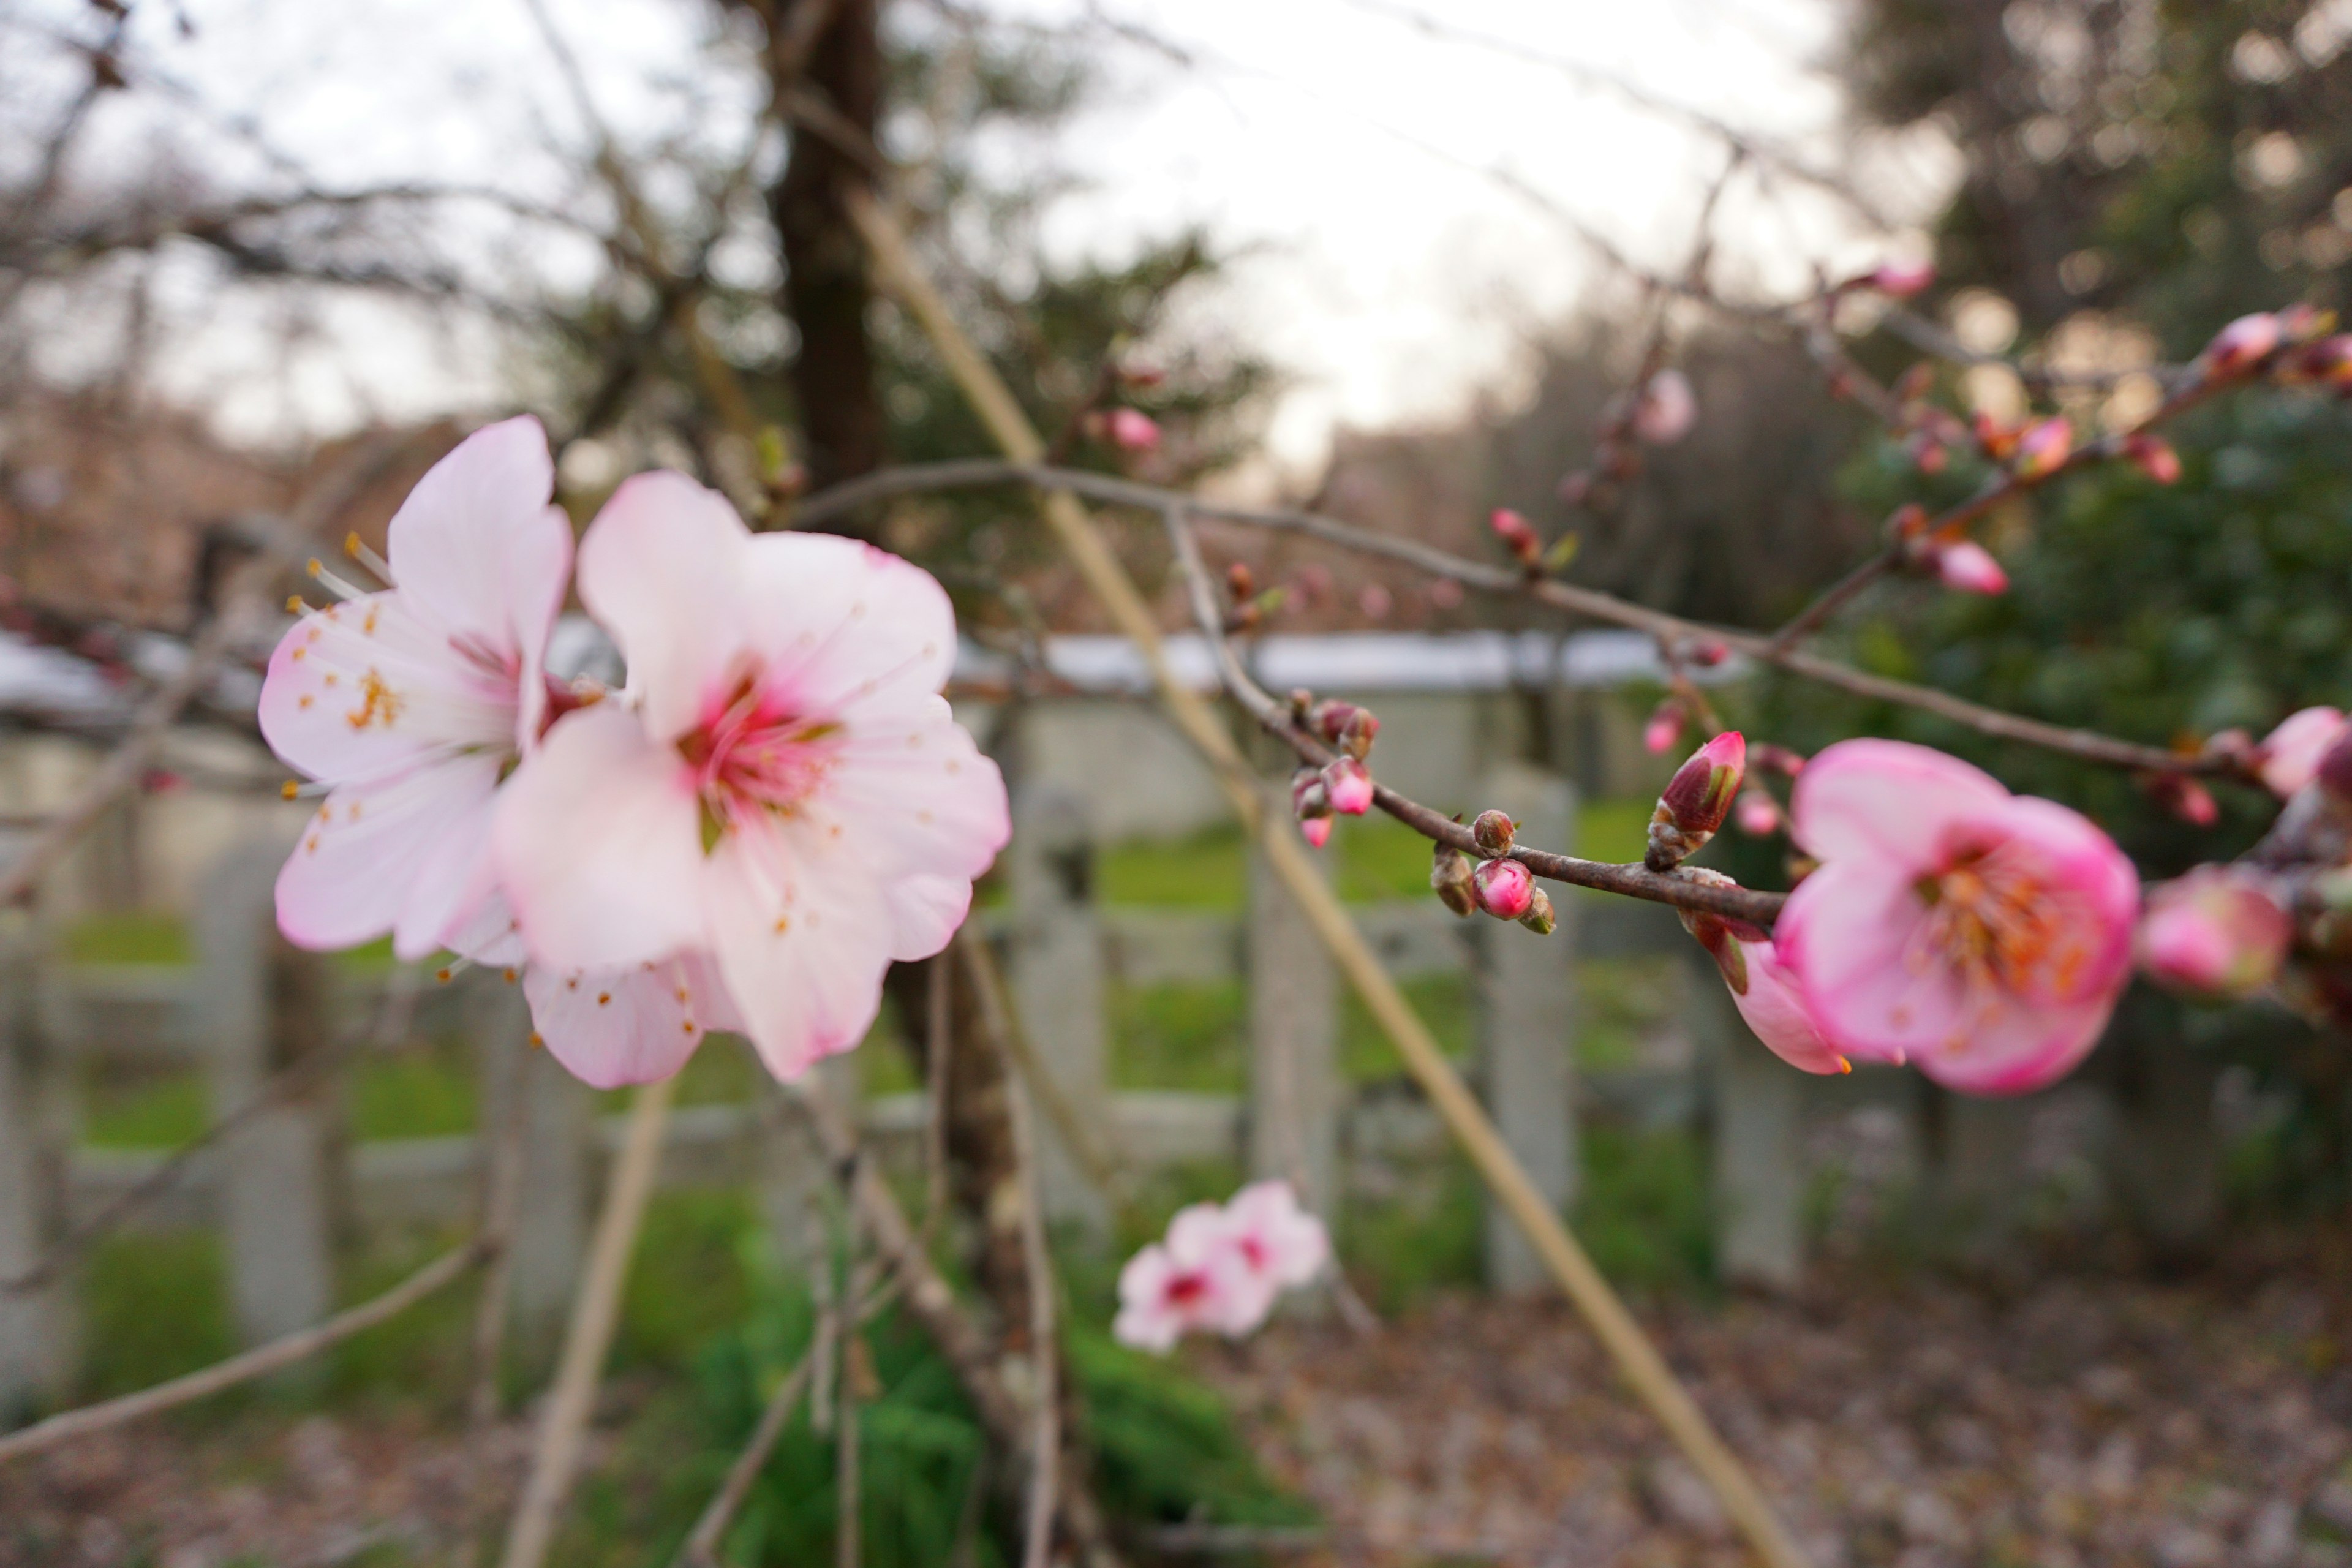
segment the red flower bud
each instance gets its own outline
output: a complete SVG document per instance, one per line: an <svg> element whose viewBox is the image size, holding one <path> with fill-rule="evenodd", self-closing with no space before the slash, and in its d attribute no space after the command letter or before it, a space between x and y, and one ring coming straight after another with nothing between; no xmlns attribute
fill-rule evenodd
<svg viewBox="0 0 2352 1568"><path fill-rule="evenodd" d="M1532 876L1526 867L1514 859L1501 858L1482 862L1473 874L1479 907L1497 919L1517 920L1532 908L1534 889Z"/></svg>
<svg viewBox="0 0 2352 1568"><path fill-rule="evenodd" d="M1161 441L1160 428L1150 417L1135 409L1123 407L1110 411L1107 419L1107 433L1111 443L1123 450L1134 452L1152 451L1158 448Z"/></svg>
<svg viewBox="0 0 2352 1568"><path fill-rule="evenodd" d="M1510 509L1497 509L1490 514L1490 528L1521 563L1532 565L1540 556L1540 544L1532 526L1524 516Z"/></svg>
<svg viewBox="0 0 2352 1568"><path fill-rule="evenodd" d="M2180 773L2161 773L2151 778L2147 784L2148 793L2155 803L2172 816L2199 826L2210 826L2218 820L2219 807L2210 793L2197 780Z"/></svg>
<svg viewBox="0 0 2352 1568"><path fill-rule="evenodd" d="M1760 789L1751 787L1742 791L1738 796L1735 819L1740 830L1750 837L1766 837L1778 830L1782 816L1778 801Z"/></svg>
<svg viewBox="0 0 2352 1568"><path fill-rule="evenodd" d="M1374 792L1373 780L1362 762L1352 756L1343 755L1326 766L1322 772L1321 778L1332 810L1344 815L1363 816L1372 805Z"/></svg>
<svg viewBox="0 0 2352 1568"><path fill-rule="evenodd" d="M1892 298L1900 300L1912 298L1932 286L1936 279L1936 268L1930 261L1892 261L1881 265L1866 279L1872 287Z"/></svg>
<svg viewBox="0 0 2352 1568"><path fill-rule="evenodd" d="M1499 810L1490 809L1478 814L1470 826L1473 837L1481 854L1488 858L1507 855L1513 846L1516 825L1507 814Z"/></svg>
<svg viewBox="0 0 2352 1568"><path fill-rule="evenodd" d="M2138 929L2137 945L2140 965L2161 984L2174 989L2217 999L2244 997L2267 986L2279 973L2294 938L2293 921L2263 887L2252 879L2224 867L2207 865L2152 889Z"/></svg>
<svg viewBox="0 0 2352 1568"><path fill-rule="evenodd" d="M1927 555L1943 584L1955 590L1995 596L2007 591L2010 579L1990 552L1971 541L1962 540L1934 546Z"/></svg>
<svg viewBox="0 0 2352 1568"><path fill-rule="evenodd" d="M1725 731L1707 742L1677 770L1658 800L1650 825L1644 863L1652 871L1666 872L1704 846L1721 826L1740 787L1745 771L1745 741L1739 731Z"/></svg>
<svg viewBox="0 0 2352 1568"><path fill-rule="evenodd" d="M1653 753L1662 753L1672 748L1680 738L1686 721L1683 706L1678 700L1669 698L1659 704L1645 723L1643 731L1643 748Z"/></svg>
<svg viewBox="0 0 2352 1568"><path fill-rule="evenodd" d="M2156 482L2166 485L2177 483L2181 474L2181 465L2178 454L2167 441L2150 433L2141 432L2130 436L2125 443L2125 454L2132 463Z"/></svg>
<svg viewBox="0 0 2352 1568"><path fill-rule="evenodd" d="M2052 473L2063 464L2071 453L2073 435L2071 423L2062 416L2033 422L2022 433L2017 441L2015 472L2021 479L2037 479Z"/></svg>

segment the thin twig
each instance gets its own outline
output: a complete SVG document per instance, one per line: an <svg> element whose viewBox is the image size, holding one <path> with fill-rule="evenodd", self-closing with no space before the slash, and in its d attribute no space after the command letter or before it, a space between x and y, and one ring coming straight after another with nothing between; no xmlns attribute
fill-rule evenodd
<svg viewBox="0 0 2352 1568"><path fill-rule="evenodd" d="M829 1311L819 1316L814 1339L767 1401L750 1439L730 1466L726 1479L698 1519L676 1561L676 1568L718 1568L718 1550L727 1531L782 1436L811 1380L816 1362L832 1355L835 1316Z"/></svg>
<svg viewBox="0 0 2352 1568"><path fill-rule="evenodd" d="M199 1371L116 1399L63 1413L0 1438L1 1463L196 1401L292 1365L390 1319L455 1281L486 1255L480 1239L448 1251L382 1294L324 1321Z"/></svg>
<svg viewBox="0 0 2352 1568"><path fill-rule="evenodd" d="M593 1237L588 1265L576 1293L554 1384L535 1445L533 1465L510 1527L501 1568L539 1568L550 1546L580 1458L606 1353L615 1327L629 1262L659 1163L662 1138L677 1079L673 1077L640 1088L633 1100L625 1142L609 1184Z"/></svg>

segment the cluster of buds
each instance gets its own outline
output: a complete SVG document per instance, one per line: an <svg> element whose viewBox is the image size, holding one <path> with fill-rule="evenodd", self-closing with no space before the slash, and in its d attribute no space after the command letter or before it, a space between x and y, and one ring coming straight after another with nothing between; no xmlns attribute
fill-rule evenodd
<svg viewBox="0 0 2352 1568"><path fill-rule="evenodd" d="M1644 865L1654 872L1670 872L1706 845L1722 826L1741 789L1746 765L1746 744L1740 731L1727 731L1712 738L1679 767L1658 799L1648 829Z"/></svg>
<svg viewBox="0 0 2352 1568"><path fill-rule="evenodd" d="M1517 825L1504 812L1491 809L1481 813L1469 826L1473 842L1481 858L1475 863L1462 851L1442 842L1435 847L1431 875L1431 886L1448 909L1462 918L1481 910L1496 919L1515 921L1539 934L1549 934L1557 926L1551 900L1523 863L1509 858Z"/></svg>
<svg viewBox="0 0 2352 1568"><path fill-rule="evenodd" d="M2242 999L2265 989L2278 977L2294 939L2294 921L2257 873L2240 868L2208 865L2151 889L2136 937L2139 965L2162 985L2211 1001Z"/></svg>
<svg viewBox="0 0 2352 1568"><path fill-rule="evenodd" d="M1253 572L1245 563L1234 562L1227 567L1226 579L1230 605L1223 618L1223 629L1230 635L1241 635L1257 629L1266 618L1279 612L1288 596L1281 586L1259 590Z"/></svg>
<svg viewBox="0 0 2352 1568"><path fill-rule="evenodd" d="M1294 719L1341 753L1322 768L1302 767L1293 775L1292 805L1303 835L1317 848L1328 842L1334 815L1362 816L1374 801L1374 782L1365 763L1380 730L1380 721L1369 709L1339 700L1315 701L1307 692L1299 689L1290 695Z"/></svg>
<svg viewBox="0 0 2352 1568"><path fill-rule="evenodd" d="M2315 384L2352 392L2352 337L2336 332L2336 312L2299 303L2275 313L2263 312L2242 317L2223 327L2200 356L2200 365L2208 380L2235 379L2269 372L2285 384Z"/></svg>

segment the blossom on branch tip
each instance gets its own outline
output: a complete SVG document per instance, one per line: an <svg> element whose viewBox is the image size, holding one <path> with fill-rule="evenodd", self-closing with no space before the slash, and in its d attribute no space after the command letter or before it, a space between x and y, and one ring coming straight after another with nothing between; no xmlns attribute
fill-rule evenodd
<svg viewBox="0 0 2352 1568"><path fill-rule="evenodd" d="M1792 837L1820 865L1791 893L1772 933L1779 956L1799 980L1805 1009L1832 1048L1851 1058L1912 1063L1948 1088L1978 1094L2023 1093L2063 1076L2093 1047L2127 978L2139 889L2131 864L2100 829L2075 812L2044 800L2015 796L1979 769L1924 747L1874 738L1840 742L1814 757L1795 784L1790 810Z"/></svg>
<svg viewBox="0 0 2352 1568"><path fill-rule="evenodd" d="M1188 1332L1207 1331L1237 1339L1262 1325L1283 1290L1308 1284L1328 1267L1331 1255L1328 1232L1319 1218L1300 1207L1289 1184L1277 1179L1245 1185L1224 1205L1204 1203L1189 1205L1173 1217L1162 1240L1143 1247L1123 1267L1118 1284L1120 1306L1111 1331L1121 1343L1163 1354Z"/></svg>
<svg viewBox="0 0 2352 1568"><path fill-rule="evenodd" d="M1546 890L1539 886L1530 888L1528 909L1517 917L1518 923L1539 935L1550 935L1556 929L1555 910Z"/></svg>
<svg viewBox="0 0 2352 1568"><path fill-rule="evenodd" d="M2294 927L2286 910L2246 875L2210 864L2150 889L2137 932L2137 952L2141 967L2161 984L2193 995L2218 1000L2240 999L2258 993L2276 978L2293 942Z"/></svg>
<svg viewBox="0 0 2352 1568"><path fill-rule="evenodd" d="M1684 438L1695 425L1697 413L1696 396L1687 376L1680 370L1670 367L1657 372L1641 390L1631 416L1632 428L1640 440L1653 446L1671 445Z"/></svg>
<svg viewBox="0 0 2352 1568"><path fill-rule="evenodd" d="M2179 458L2171 445L2161 437L2147 432L2138 432L2127 437L2124 445L2125 456L2146 475L2158 484L2172 485L2179 481L2182 470Z"/></svg>
<svg viewBox="0 0 2352 1568"><path fill-rule="evenodd" d="M2209 376L2234 375L2247 371L2270 356L2280 345L2284 332L2278 316L2265 311L2240 317L2221 329L2202 353Z"/></svg>
<svg viewBox="0 0 2352 1568"><path fill-rule="evenodd" d="M1497 919L1517 921L1528 912L1532 905L1534 887L1532 875L1525 866L1515 859L1503 858L1482 861L1474 872L1475 889L1480 909Z"/></svg>
<svg viewBox="0 0 2352 1568"><path fill-rule="evenodd" d="M1351 755L1342 755L1323 768L1321 777L1332 810L1343 815L1362 816L1370 808L1374 798L1374 781L1361 761Z"/></svg>
<svg viewBox="0 0 2352 1568"><path fill-rule="evenodd" d="M1489 516L1490 528L1522 564L1533 566L1540 559L1540 543L1532 526L1523 515L1510 509L1496 509Z"/></svg>
<svg viewBox="0 0 2352 1568"><path fill-rule="evenodd" d="M2042 478L2056 470L2070 456L2073 445L2073 426L2064 416L2054 416L2032 422L2021 433L2016 443L2013 470L2020 479L2030 479Z"/></svg>
<svg viewBox="0 0 2352 1568"><path fill-rule="evenodd" d="M1740 731L1727 731L1712 738L1677 769L1657 800L1648 828L1644 863L1652 871L1669 871L1706 844L1725 822L1742 784L1746 764L1746 743Z"/></svg>
<svg viewBox="0 0 2352 1568"><path fill-rule="evenodd" d="M724 499L681 475L660 471L625 480L592 523L579 550L578 593L627 661L626 692L562 718L502 789L493 836L499 871L532 959L562 973L668 963L702 954L770 1070L787 1080L861 1040L876 1014L885 968L940 952L967 915L972 887L1010 833L1003 784L939 695L956 650L948 596L927 574L887 553L847 539L800 532L751 535Z"/></svg>
<svg viewBox="0 0 2352 1568"><path fill-rule="evenodd" d="M1302 834L1313 847L1320 848L1327 843L1332 830L1332 806L1320 770L1311 767L1302 767L1294 773L1291 788L1293 815L1299 824Z"/></svg>
<svg viewBox="0 0 2352 1568"><path fill-rule="evenodd" d="M1931 543L1927 553L1939 580L1953 590L1993 596L2005 593L2010 585L2008 575L1990 552L1972 541L1960 540L1946 543Z"/></svg>
<svg viewBox="0 0 2352 1568"><path fill-rule="evenodd" d="M1643 748L1654 754L1664 753L1679 741L1688 719L1681 700L1671 697L1660 702L1645 721L1643 732Z"/></svg>
<svg viewBox="0 0 2352 1568"><path fill-rule="evenodd" d="M2171 816L2197 826L2210 826L2219 820L2219 805L2210 793L2199 780L2179 773L2158 774L2147 782L2147 788L2150 798Z"/></svg>
<svg viewBox="0 0 2352 1568"><path fill-rule="evenodd" d="M1851 1062L1829 1046L1804 1006L1798 981L1780 956L1770 935L1747 922L1699 910L1677 909L1681 922L1715 961L1745 1022L1769 1049L1799 1069L1820 1076L1851 1072ZM1695 868L1683 875L1716 886L1736 886L1728 876Z"/></svg>
<svg viewBox="0 0 2352 1568"><path fill-rule="evenodd" d="M2263 742L2255 752L2258 775L2264 785L2283 800L2297 793L2317 776L2321 760L2347 729L2346 714L2334 707L2312 706L2290 714Z"/></svg>
<svg viewBox="0 0 2352 1568"><path fill-rule="evenodd" d="M1106 430L1110 443L1126 452L1147 452L1155 450L1160 446L1162 437L1160 426L1149 416L1131 407L1119 407L1109 411L1106 418Z"/></svg>
<svg viewBox="0 0 2352 1568"><path fill-rule="evenodd" d="M1782 823L1782 814L1777 801L1762 789L1751 786L1741 791L1735 810L1735 819L1740 830L1750 837L1766 837L1777 832Z"/></svg>

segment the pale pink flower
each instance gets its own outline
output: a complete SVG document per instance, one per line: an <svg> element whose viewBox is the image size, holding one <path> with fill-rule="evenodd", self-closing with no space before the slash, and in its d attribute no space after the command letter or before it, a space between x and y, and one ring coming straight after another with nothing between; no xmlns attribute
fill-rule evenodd
<svg viewBox="0 0 2352 1568"><path fill-rule="evenodd" d="M777 1076L794 1079L817 1058L855 1047L874 1017L887 964L940 952L968 912L971 885L1009 836L1003 779L953 720L940 691L955 651L952 609L935 580L905 562L855 541L801 532L751 536L722 497L667 471L625 481L592 525L581 547L577 588L628 661L627 692L560 721L503 790L494 835L499 868L532 958L562 973L663 963L707 953L746 1032Z"/></svg>
<svg viewBox="0 0 2352 1568"><path fill-rule="evenodd" d="M1643 748L1653 753L1662 753L1673 748L1680 738L1686 723L1686 716L1681 704L1672 698L1660 703L1645 721L1643 732Z"/></svg>
<svg viewBox="0 0 2352 1568"><path fill-rule="evenodd" d="M2269 984L2278 974L2294 936L2291 917L2265 889L2243 875L2210 864L2151 889L2138 931L2137 952L2140 963L2154 978L2171 988L2214 999L2249 996Z"/></svg>
<svg viewBox="0 0 2352 1568"><path fill-rule="evenodd" d="M1112 444L1126 451L1143 452L1156 450L1161 443L1161 431L1157 423L1140 411L1129 407L1119 407L1109 412L1107 420L1107 431Z"/></svg>
<svg viewBox="0 0 2352 1568"><path fill-rule="evenodd" d="M2252 367L2278 349L2284 332L2278 316L2260 311L2239 318L2223 327L2204 352L2210 373L2216 375L2233 374Z"/></svg>
<svg viewBox="0 0 2352 1568"><path fill-rule="evenodd" d="M1113 1336L1122 1343L1163 1354L1188 1332L1209 1331L1238 1337L1263 1321L1280 1287L1255 1268L1236 1241L1234 1221L1222 1206L1202 1202L1178 1211L1162 1241L1144 1247L1123 1267L1118 1284L1120 1308L1112 1325Z"/></svg>
<svg viewBox="0 0 2352 1568"><path fill-rule="evenodd" d="M1870 275L1869 283L1878 290L1895 299L1910 299L1931 287L1937 276L1934 263L1923 260L1895 260L1883 264Z"/></svg>
<svg viewBox="0 0 2352 1568"><path fill-rule="evenodd" d="M1328 844L1334 827L1334 818L1327 815L1299 818L1299 828L1302 836L1311 847L1320 849Z"/></svg>
<svg viewBox="0 0 2352 1568"><path fill-rule="evenodd" d="M1276 1291L1312 1283L1331 1258L1330 1240L1320 1218L1301 1207L1289 1183L1276 1179L1257 1182L1244 1187L1225 1205L1230 1239L1252 1271Z"/></svg>
<svg viewBox="0 0 2352 1568"><path fill-rule="evenodd" d="M274 751L290 765L330 788L276 883L279 926L298 946L325 949L350 947L392 932L396 954L413 961L460 942L492 957L505 928L490 853L493 799L504 773L534 744L551 696L542 668L547 639L563 599L573 541L564 512L551 504L554 472L541 426L526 416L476 431L429 469L390 521L387 562L398 585L306 613L274 650L258 703L259 727Z"/></svg>
<svg viewBox="0 0 2352 1568"><path fill-rule="evenodd" d="M1930 554L1939 580L1954 590L1996 596L2007 591L2010 579L1996 559L1979 544L1963 540L1935 546Z"/></svg>
<svg viewBox="0 0 2352 1568"><path fill-rule="evenodd" d="M1696 423L1697 409L1695 394L1686 374L1670 366L1655 374L1640 393L1631 418L1634 434L1646 444L1662 446L1675 444L1687 435Z"/></svg>
<svg viewBox="0 0 2352 1568"><path fill-rule="evenodd" d="M2321 760L2346 729L2346 714L2333 707L2313 706L2288 715L2261 744L2258 774L2267 788L2283 799L2294 795L2315 778Z"/></svg>
<svg viewBox="0 0 2352 1568"><path fill-rule="evenodd" d="M2132 865L2099 829L2077 813L2045 800L2015 796L1981 771L1923 746L1864 738L1841 742L1816 755L1795 783L1790 815L1795 843L1821 864L1791 894L1773 933L1779 957L1799 979L1804 1008L1831 1048L1852 1058L1913 1063L1948 1087L1980 1094L2017 1093L2042 1086L2069 1071L2095 1043L2127 978L2138 889Z"/></svg>

